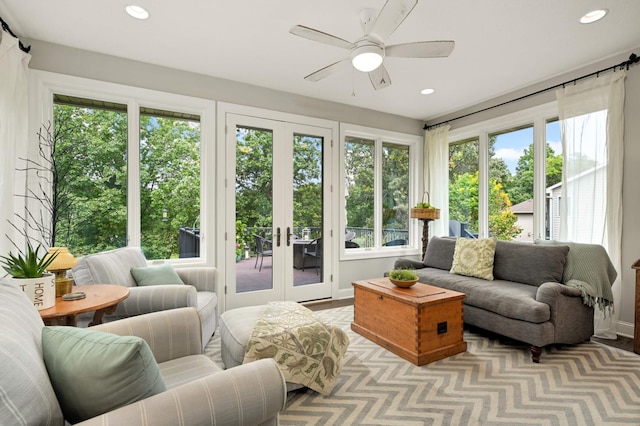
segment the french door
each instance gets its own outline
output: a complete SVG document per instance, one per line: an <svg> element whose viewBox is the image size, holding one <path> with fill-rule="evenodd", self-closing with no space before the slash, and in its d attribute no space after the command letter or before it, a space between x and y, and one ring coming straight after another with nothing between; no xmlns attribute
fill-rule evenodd
<svg viewBox="0 0 640 426"><path fill-rule="evenodd" d="M329 225L330 199L329 185L325 185L325 177L331 176L329 158L331 129L272 120L243 115L228 113L226 117L226 241L225 246L227 290L225 304L227 309L243 306L257 305L276 300L307 301L331 297L331 233Z"/></svg>

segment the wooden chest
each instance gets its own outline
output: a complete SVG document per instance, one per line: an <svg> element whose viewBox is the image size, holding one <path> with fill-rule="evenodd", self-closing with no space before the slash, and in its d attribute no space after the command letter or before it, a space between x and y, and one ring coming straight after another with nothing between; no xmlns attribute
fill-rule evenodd
<svg viewBox="0 0 640 426"><path fill-rule="evenodd" d="M420 283L416 283L413 287L406 289L396 287L386 278L354 282L354 320L351 325L352 330L416 365L423 365L467 350L467 345L463 338L463 304L464 294Z"/></svg>

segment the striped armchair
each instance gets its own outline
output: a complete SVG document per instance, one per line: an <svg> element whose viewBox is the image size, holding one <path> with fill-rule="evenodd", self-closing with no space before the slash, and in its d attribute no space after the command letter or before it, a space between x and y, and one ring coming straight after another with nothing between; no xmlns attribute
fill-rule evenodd
<svg viewBox="0 0 640 426"><path fill-rule="evenodd" d="M107 284L115 284L128 287L130 291L129 297L118 305L116 311L110 316L104 318L108 321L148 313L184 307L193 307L197 309L202 323L202 341L204 346L216 330L218 318L218 298L216 292L216 268L210 267L194 267L176 268L177 273L186 285L163 285L138 286L131 273L131 269L149 266L140 247L126 247L89 255L79 258L77 266L71 270L71 274L76 285Z"/></svg>
<svg viewBox="0 0 640 426"><path fill-rule="evenodd" d="M223 371L209 358L202 354L202 348L199 316L194 308L182 308L147 314L103 324L89 329L126 336L137 336L146 341L158 365L166 390L149 397L122 405L77 424L88 425L191 425L254 424L275 425L286 401L286 384L277 364L270 358ZM65 416L43 357L43 321L27 296L14 285L7 283L0 283L0 359L0 425L61 425L65 424Z"/></svg>

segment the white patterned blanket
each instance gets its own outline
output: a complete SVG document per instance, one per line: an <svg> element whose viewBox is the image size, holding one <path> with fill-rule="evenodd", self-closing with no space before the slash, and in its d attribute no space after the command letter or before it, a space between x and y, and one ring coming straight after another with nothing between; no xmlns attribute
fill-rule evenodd
<svg viewBox="0 0 640 426"><path fill-rule="evenodd" d="M349 338L342 329L323 323L310 310L295 302L269 302L262 316L257 322L247 345L243 364L264 358L274 358L284 375L287 382L300 384L325 395L329 395L335 386L342 367L343 357L349 345Z"/></svg>

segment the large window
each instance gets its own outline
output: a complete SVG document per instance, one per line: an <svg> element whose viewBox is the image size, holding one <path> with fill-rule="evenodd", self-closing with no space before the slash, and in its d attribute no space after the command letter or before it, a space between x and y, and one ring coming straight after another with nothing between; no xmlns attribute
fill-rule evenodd
<svg viewBox="0 0 640 426"><path fill-rule="evenodd" d="M476 238L478 234L479 159L478 152L478 138L451 143L449 149L449 235L458 237L471 238Z"/></svg>
<svg viewBox="0 0 640 426"><path fill-rule="evenodd" d="M140 245L148 259L164 259L200 256L200 162L200 115L138 106L132 113L131 105L56 94L54 98L54 179L52 183L53 221L53 243L57 246L67 246L74 255L79 256L129 245ZM138 117L139 127L135 133L129 129L132 116ZM139 161L133 161L135 153L139 153ZM139 140L129 140L136 133ZM137 177L138 182L131 181L131 176ZM132 212L139 212L134 219Z"/></svg>
<svg viewBox="0 0 640 426"><path fill-rule="evenodd" d="M148 258L157 259L167 259L177 257L199 257L200 193L200 126L199 117L184 114L184 118L174 118L179 114L169 111L150 110L142 107L140 118L140 215L142 248Z"/></svg>
<svg viewBox="0 0 640 426"><path fill-rule="evenodd" d="M344 133L343 152L344 167L343 171L344 187L344 235L345 253L352 255L362 254L363 249L371 256L371 250L377 250L381 253L399 249L415 248L416 244L411 238L413 234L409 212L412 202L416 200L415 192L416 171L415 159L419 157L419 138L396 138L370 130L366 136Z"/></svg>
<svg viewBox="0 0 640 426"><path fill-rule="evenodd" d="M493 236L499 239L532 242L537 238L550 238L554 233L553 228L557 226L559 186L562 170L562 155L559 139L559 129L554 104L540 107L496 119L450 132L449 166L449 187L450 235L472 238Z"/></svg>

